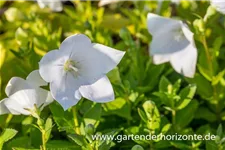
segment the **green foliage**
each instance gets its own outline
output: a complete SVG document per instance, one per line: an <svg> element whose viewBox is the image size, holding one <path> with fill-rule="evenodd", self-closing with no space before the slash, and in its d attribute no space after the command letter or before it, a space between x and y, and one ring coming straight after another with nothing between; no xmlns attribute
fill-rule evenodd
<svg viewBox="0 0 225 150"><path fill-rule="evenodd" d="M55 101L45 108L41 114L47 149L88 150L107 150L111 149L120 150L166 149L197 150L201 149L212 150L225 150L225 135L224 131L225 109L225 16L216 11L207 1L187 1L183 0L178 4L173 4L169 1L163 1L160 9L157 1L130 1L114 3L104 7L97 7L98 2L84 1L69 1L63 4L63 12L54 12L49 8L40 9L36 2L27 1L23 2L16 1L8 2L0 0L0 91L0 99L6 98L5 87L10 78L14 76L25 77L32 71L38 68L38 61L49 51L58 48L63 40L70 35L81 33L85 34L95 43L99 43L127 52L117 68L107 74L112 84L116 97L114 101L102 104L83 99L75 106L66 111ZM155 65L149 54L149 48L152 38L147 29L146 20L148 12L157 13L162 16L179 19L185 21L193 33L198 53L198 61L194 78L187 78L175 72L169 63ZM42 135L36 125L36 119L31 117L4 115L0 115L0 149L7 150L31 150L40 149ZM158 139L150 140L142 139L126 140L119 142L115 139L93 139L94 136L108 135L112 136L123 135L157 135L161 133L165 135L181 134L186 135L194 134L205 135L209 133L216 136L216 140L206 141L208 140L197 141L193 140L185 141L168 140L168 141ZM206 48L210 55L210 61L206 53Z"/></svg>
<svg viewBox="0 0 225 150"><path fill-rule="evenodd" d="M8 141L14 137L17 133L17 131L13 129L6 128L0 136L0 149L2 149L4 143Z"/></svg>

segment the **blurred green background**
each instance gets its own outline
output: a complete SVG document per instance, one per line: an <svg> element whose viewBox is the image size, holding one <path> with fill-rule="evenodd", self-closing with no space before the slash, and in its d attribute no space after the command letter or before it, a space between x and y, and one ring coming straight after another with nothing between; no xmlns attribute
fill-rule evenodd
<svg viewBox="0 0 225 150"><path fill-rule="evenodd" d="M108 74L117 98L112 102L101 104L97 104L85 99L81 100L76 107L80 133L79 138L67 135L74 134L73 111L69 110L65 112L55 101L41 113L45 119L49 116L53 119L54 126L48 142L48 148L87 149L94 149L105 150L109 149L122 150L131 149L134 145L139 144L145 149L165 149L216 150L225 150L224 141L225 101L225 16L219 13L211 17L205 26L205 37L213 59L214 72L209 72L203 44L201 40L201 35L193 25L194 20L204 18L210 2L204 1L182 1L177 4L167 1L162 2L160 9L157 1L126 1L110 4L102 7L98 7L98 2L84 1L63 1L63 12L54 12L48 7L41 9L36 2L0 1L0 82L1 86L0 99L6 98L4 90L7 83L11 77L16 76L24 78L32 71L38 68L38 63L43 55L51 50L57 49L62 41L70 35L78 33L86 34L94 42L103 44L127 52L118 67ZM169 63L160 65L154 65L149 55L148 48L151 41L151 36L147 30L147 16L149 12L158 14L162 16L176 18L185 21L195 35L195 40L198 51L198 62L196 74L192 80L176 73ZM35 123L35 119L29 116L23 116L1 115L0 120L0 133L6 128L14 128L19 132L13 139L5 143L3 149L21 148L26 149L38 149L41 142L40 132L29 124ZM216 141L149 141L145 140L116 142L117 141L105 141L91 142L88 138L85 128L89 124L93 124L95 128L95 133L102 134L157 134L161 133L168 134L199 134L203 135L209 133L217 135Z"/></svg>

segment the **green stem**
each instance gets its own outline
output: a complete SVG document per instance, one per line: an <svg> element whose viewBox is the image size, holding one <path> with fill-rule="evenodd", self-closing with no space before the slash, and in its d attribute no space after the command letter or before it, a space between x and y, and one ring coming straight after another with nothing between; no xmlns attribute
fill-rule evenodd
<svg viewBox="0 0 225 150"><path fill-rule="evenodd" d="M207 57L207 61L209 66L209 70L210 70L212 76L214 75L214 71L212 61L213 63L213 58L211 56L208 45L206 39L205 34L202 39L202 43L204 47L205 52ZM216 110L217 118L220 122L220 112L219 108L220 108L219 100L218 96L217 89L216 85L213 85L213 101L216 101Z"/></svg>
<svg viewBox="0 0 225 150"><path fill-rule="evenodd" d="M45 131L46 130L43 130L41 131L42 135L42 150L46 150L46 141L45 136L46 138Z"/></svg>
<svg viewBox="0 0 225 150"><path fill-rule="evenodd" d="M8 127L8 125L13 117L13 115L11 114L9 114L6 119L6 121L5 126Z"/></svg>
<svg viewBox="0 0 225 150"><path fill-rule="evenodd" d="M75 128L76 129L74 129L76 134L82 134L80 132L78 119L77 116L77 112L76 107L75 105L72 109L73 117Z"/></svg>
<svg viewBox="0 0 225 150"><path fill-rule="evenodd" d="M39 115L37 118L37 123L39 127L40 131L42 134L42 143L41 150L46 150L46 141L47 143L46 136L46 132L44 127L44 123L42 119L41 119Z"/></svg>
<svg viewBox="0 0 225 150"><path fill-rule="evenodd" d="M205 35L202 37L202 44L203 44L207 59L208 65L209 65L209 69L212 75L213 75L214 72L212 62L212 57L211 57L209 49L207 43Z"/></svg>

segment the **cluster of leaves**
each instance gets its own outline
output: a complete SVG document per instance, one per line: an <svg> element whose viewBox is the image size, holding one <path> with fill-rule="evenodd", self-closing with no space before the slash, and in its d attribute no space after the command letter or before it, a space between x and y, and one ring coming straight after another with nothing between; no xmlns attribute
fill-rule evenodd
<svg viewBox="0 0 225 150"><path fill-rule="evenodd" d="M113 85L116 96L114 101L103 104L99 104L83 99L75 106L67 111L63 110L56 101L44 109L42 116L46 121L45 127L48 132L45 137L48 149L97 149L101 150L114 149L131 149L134 145L139 144L144 148L159 149L196 149L216 150L225 148L223 126L225 119L225 23L225 17L218 13L210 18L204 28L206 41L213 58L213 72L209 70L204 44L202 44L202 33L199 29L199 18L203 18L210 3L203 1L194 2L182 1L178 6L168 1L163 2L159 12L156 1L124 2L113 4L105 8L97 6L97 2L78 2L65 2L63 12L58 13L52 12L47 8L41 10L35 2L10 2L0 1L0 67L1 99L5 97L4 89L9 79L14 76L26 77L31 71L38 68L38 63L43 55L50 50L57 49L62 40L69 35L77 33L83 33L90 37L93 42L101 43L127 52L119 66L110 72L108 76ZM148 48L151 38L146 27L146 17L148 12L157 12L161 15L169 17L177 17L187 22L194 33L198 50L198 57L197 73L193 79L185 78L175 72L169 64L154 65L148 53ZM0 117L0 148L21 150L26 149L39 149L41 144L41 133L34 127L35 119L31 117L4 115ZM169 141L151 140L123 141L119 144L115 141L99 140L93 141L89 136L102 134L113 135L122 134L126 135L133 134L138 135L161 134L199 134L203 135L210 133L217 136L216 141Z"/></svg>

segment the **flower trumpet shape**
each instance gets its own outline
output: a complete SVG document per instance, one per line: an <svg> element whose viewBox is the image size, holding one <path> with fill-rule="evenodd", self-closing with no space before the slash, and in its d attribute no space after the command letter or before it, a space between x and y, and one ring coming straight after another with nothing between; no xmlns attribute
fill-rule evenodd
<svg viewBox="0 0 225 150"><path fill-rule="evenodd" d="M218 11L223 14L225 14L225 1L223 0L211 0L211 5Z"/></svg>
<svg viewBox="0 0 225 150"><path fill-rule="evenodd" d="M37 0L37 2L40 8L42 8L49 7L52 11L59 12L63 10L63 5L61 1L59 0Z"/></svg>
<svg viewBox="0 0 225 150"><path fill-rule="evenodd" d="M82 34L76 34L65 39L60 46L59 50L55 50L51 51L44 56L39 63L39 71L41 76L45 81L50 83L50 90L53 97L56 100L62 105L65 110L74 105L80 100L82 96L93 101L98 102L106 102L114 100L114 94L112 86L109 80L106 76L106 74L115 67L121 60L125 53L103 45L91 43L90 39L86 36Z"/></svg>
<svg viewBox="0 0 225 150"><path fill-rule="evenodd" d="M151 34L153 38L151 43L150 46L150 53L153 57L153 61L155 64L159 64L167 62L170 62L176 72L182 74L187 77L193 77L195 73L197 58L197 50L194 42L193 35L193 34L183 22L181 21L176 20L162 17L151 13L149 13L147 19L147 23L148 29Z"/></svg>
<svg viewBox="0 0 225 150"><path fill-rule="evenodd" d="M48 85L47 84L47 83L42 80L37 69L28 75L27 80L21 79L23 78L15 77L11 78L6 87L5 91L8 98L6 98L0 101L0 114L5 114L10 113L15 115L19 115L21 114L25 115L29 115L33 112L34 112L36 108L35 107L42 109L47 105L53 101L53 99L49 91L43 89L38 86Z"/></svg>

